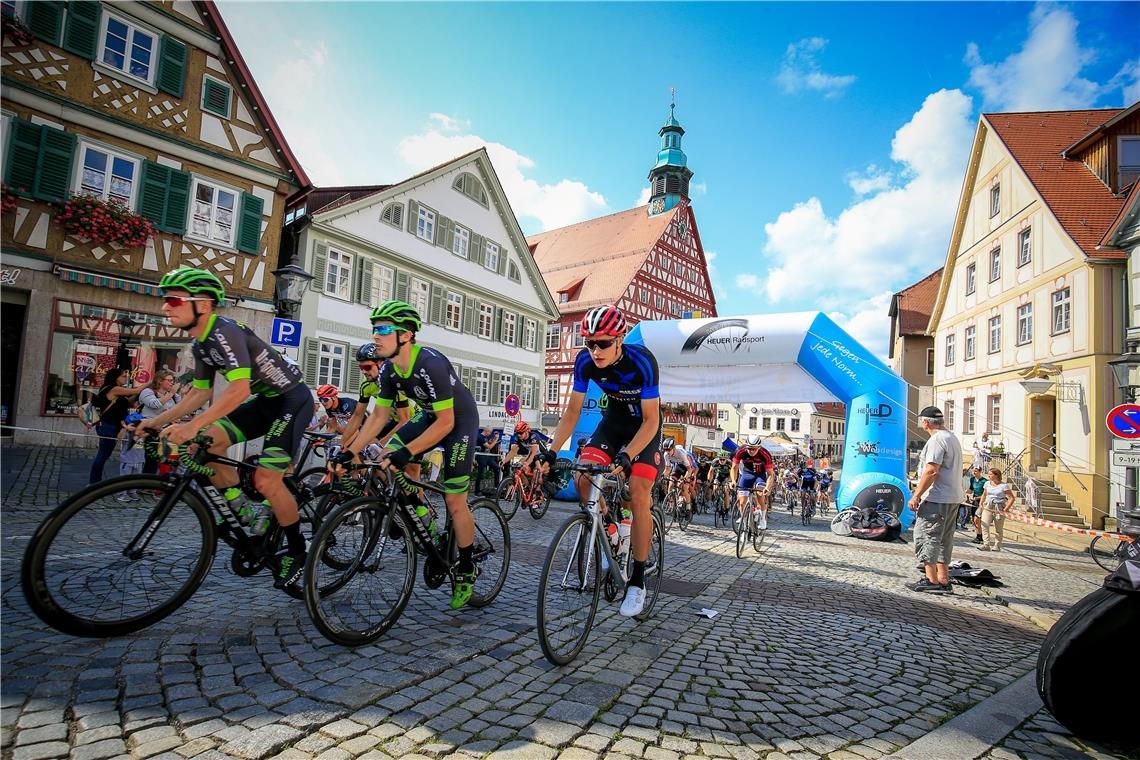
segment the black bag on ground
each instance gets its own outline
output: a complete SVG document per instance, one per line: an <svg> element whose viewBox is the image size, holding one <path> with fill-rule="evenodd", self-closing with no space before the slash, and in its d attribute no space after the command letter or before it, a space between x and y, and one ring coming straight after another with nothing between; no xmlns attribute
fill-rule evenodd
<svg viewBox="0 0 1140 760"><path fill-rule="evenodd" d="M951 582L964 586L975 588L984 586L989 587L1004 587L1004 583L988 569L971 567L967 562L954 561L950 564L949 575Z"/></svg>
<svg viewBox="0 0 1140 760"><path fill-rule="evenodd" d="M1136 695L1140 687L1135 666L1135 657L1140 636L1140 596L1101 588L1081 599L1061 617L1046 636L1037 661L1036 682L1042 701L1055 718L1080 738L1108 745L1129 754L1140 750L1140 733L1136 726ZM1095 695L1089 692L1089 685L1095 683Z"/></svg>
<svg viewBox="0 0 1140 760"><path fill-rule="evenodd" d="M901 525L896 517L890 513L881 512L871 507L863 507L850 520L851 535L864 540L887 541L900 537Z"/></svg>

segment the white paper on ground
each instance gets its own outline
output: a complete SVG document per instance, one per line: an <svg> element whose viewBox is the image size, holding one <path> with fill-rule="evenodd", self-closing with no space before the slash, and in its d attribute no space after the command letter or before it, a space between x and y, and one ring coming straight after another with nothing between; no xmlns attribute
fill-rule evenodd
<svg viewBox="0 0 1140 760"><path fill-rule="evenodd" d="M720 614L718 611L708 608L703 608L702 608L699 613L711 619Z"/></svg>

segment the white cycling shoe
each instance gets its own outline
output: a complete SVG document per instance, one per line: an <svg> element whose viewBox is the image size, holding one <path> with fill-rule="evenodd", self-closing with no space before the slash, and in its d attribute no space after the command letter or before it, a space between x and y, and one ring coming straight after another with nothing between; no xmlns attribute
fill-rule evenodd
<svg viewBox="0 0 1140 760"><path fill-rule="evenodd" d="M757 526L759 530L766 530L767 528L766 512L759 512L757 515Z"/></svg>
<svg viewBox="0 0 1140 760"><path fill-rule="evenodd" d="M627 586L626 595L620 608L620 615L627 617L633 617L640 614L644 608L646 597L646 592L644 588L633 586Z"/></svg>

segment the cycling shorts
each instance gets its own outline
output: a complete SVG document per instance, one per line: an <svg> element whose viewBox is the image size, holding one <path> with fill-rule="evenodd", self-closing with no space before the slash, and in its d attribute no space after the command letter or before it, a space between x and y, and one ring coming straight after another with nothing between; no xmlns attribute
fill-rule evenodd
<svg viewBox="0 0 1140 760"><path fill-rule="evenodd" d="M476 436L478 432L478 420L468 428L460 428L456 417L457 424L438 445L442 446L444 452L441 485L446 493L462 493L468 490L474 459ZM409 444L424 433L436 419L433 415L429 415L421 410L392 436L386 447L391 448L407 448Z"/></svg>
<svg viewBox="0 0 1140 760"><path fill-rule="evenodd" d="M672 477L679 478L684 478L688 472L688 466L684 464L678 463L679 464L674 464L672 472Z"/></svg>
<svg viewBox="0 0 1140 760"><path fill-rule="evenodd" d="M303 382L279 396L253 395L230 414L214 423L224 430L232 443L239 443L265 436L258 466L278 472L286 472L290 467L293 457L301 451L303 435L313 416L312 393Z"/></svg>
<svg viewBox="0 0 1140 760"><path fill-rule="evenodd" d="M610 464L617 453L632 440L640 426L640 420L611 419L604 418L585 445L580 455L580 461L599 464ZM662 473L664 462L660 451L661 441L661 431L659 427L656 435L637 456L631 458L632 471L628 476L642 478L654 483Z"/></svg>
<svg viewBox="0 0 1140 760"><path fill-rule="evenodd" d="M738 490L740 494L745 494L750 490L763 488L766 484L766 478L758 473L754 473L742 472L739 477L738 484Z"/></svg>

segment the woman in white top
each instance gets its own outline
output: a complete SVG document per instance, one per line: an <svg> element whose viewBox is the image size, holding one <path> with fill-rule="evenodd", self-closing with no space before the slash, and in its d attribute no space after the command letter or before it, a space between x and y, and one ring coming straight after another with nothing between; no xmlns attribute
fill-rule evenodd
<svg viewBox="0 0 1140 760"><path fill-rule="evenodd" d="M982 544L979 548L984 551L1001 551L1005 516L998 512L1008 512L1014 501L1014 494L1010 484L1002 482L1002 472L996 468L991 468L984 490L981 517Z"/></svg>
<svg viewBox="0 0 1140 760"><path fill-rule="evenodd" d="M181 398L175 383L175 374L168 370L159 370L147 388L143 389L139 395L139 404L140 412L144 418L153 418L174 406ZM157 472L158 462L147 456L142 468L143 473L153 474Z"/></svg>

